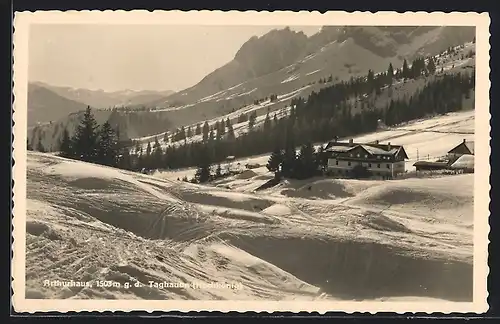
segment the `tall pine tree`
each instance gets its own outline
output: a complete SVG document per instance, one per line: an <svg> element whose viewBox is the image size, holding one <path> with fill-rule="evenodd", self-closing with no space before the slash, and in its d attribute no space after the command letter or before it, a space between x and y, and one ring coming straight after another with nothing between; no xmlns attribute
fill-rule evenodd
<svg viewBox="0 0 500 324"><path fill-rule="evenodd" d="M387 72L387 81L390 87L391 85L392 87L394 75L394 70L392 64L393 63L389 63L389 66Z"/></svg>
<svg viewBox="0 0 500 324"><path fill-rule="evenodd" d="M64 128L61 138L59 148L61 156L65 157L70 158L74 157L73 146L73 144L68 132L67 128Z"/></svg>
<svg viewBox="0 0 500 324"><path fill-rule="evenodd" d="M314 148L310 142L302 145L297 161L297 169L295 173L296 177L300 179L308 178L314 175L317 169L316 160L314 154Z"/></svg>
<svg viewBox="0 0 500 324"><path fill-rule="evenodd" d="M410 78L410 72L407 61L406 60L405 58L404 60L402 70L402 77L405 78Z"/></svg>
<svg viewBox="0 0 500 324"><path fill-rule="evenodd" d="M279 177L280 169L281 164L282 166L283 160L283 152L279 149L275 149L272 153L270 157L266 166L267 168L270 172L274 172L276 177Z"/></svg>
<svg viewBox="0 0 500 324"><path fill-rule="evenodd" d="M118 146L117 135L116 133L107 120L102 126L99 131L98 149L97 156L97 163L109 166L115 166L117 162L118 154Z"/></svg>
<svg viewBox="0 0 500 324"><path fill-rule="evenodd" d="M90 107L88 106L79 125L77 127L72 141L74 145L73 147L75 154L77 158L87 162L96 162L98 153L98 140L99 134L98 129L99 127L93 115Z"/></svg>
<svg viewBox="0 0 500 324"><path fill-rule="evenodd" d="M208 148L203 148L200 153L198 160L198 168L195 175L195 180L199 183L203 183L207 182L210 178L210 170L211 166L210 155L207 149Z"/></svg>
<svg viewBox="0 0 500 324"><path fill-rule="evenodd" d="M203 135L203 142L207 142L209 137L210 128L208 123L206 120L205 123L204 123L202 131Z"/></svg>

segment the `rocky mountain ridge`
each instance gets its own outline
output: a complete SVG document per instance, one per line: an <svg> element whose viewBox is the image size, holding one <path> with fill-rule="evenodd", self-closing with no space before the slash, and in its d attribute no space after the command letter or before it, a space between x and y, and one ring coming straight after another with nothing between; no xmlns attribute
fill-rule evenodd
<svg viewBox="0 0 500 324"><path fill-rule="evenodd" d="M143 137L173 130L178 127L220 117L247 107L257 101L276 95L281 99L269 106L269 110L277 110L287 105L292 98L299 96L306 97L313 91L317 91L328 84L319 81L337 82L360 76L365 76L369 69L376 72L385 71L390 63L396 68L401 67L404 59L409 60L418 56L426 56L438 54L450 47L473 41L476 30L472 27L444 27L422 26L408 27L394 26L380 27L364 26L360 27L352 26L346 27L328 26L322 28L320 32L309 37L300 32L296 32L289 29L274 30L263 36L250 38L240 49L233 60L208 75L191 88L130 107L133 111L99 111L99 119L106 120L111 118L114 124L120 127L122 135L131 138ZM57 121L59 131L67 126L71 132L77 117L65 117ZM36 131L46 133L45 137L58 139L54 125L44 125ZM53 140L48 140L47 145L54 147ZM143 106L147 109L137 109Z"/></svg>

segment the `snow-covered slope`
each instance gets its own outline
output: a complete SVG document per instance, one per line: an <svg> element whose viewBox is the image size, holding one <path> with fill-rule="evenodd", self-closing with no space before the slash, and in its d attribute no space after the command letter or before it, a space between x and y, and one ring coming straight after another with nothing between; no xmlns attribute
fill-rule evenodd
<svg viewBox="0 0 500 324"><path fill-rule="evenodd" d="M258 104L253 103L244 105L237 110L216 117L205 119L211 127L218 121L228 119L232 121L236 137L248 131L248 122L235 124L239 115L244 113L248 114L253 112L257 114L256 127L260 127L264 122L267 112L280 118L289 112L291 99L299 97L307 98L310 93L332 84L331 82L321 83L315 83L319 76L314 76L312 84L309 79L309 75L316 75L317 70L307 73L302 71L303 65L293 66L287 68L294 73L285 79L286 83L297 80L296 86L285 92L278 92L277 99L272 102L268 99ZM465 43L462 48L455 47L456 54L441 53L435 56L436 62L437 77L443 73L473 72L475 64L475 57L466 57L470 51L475 51L475 43ZM392 89L384 88L381 94L374 98L374 107L383 110L391 99L410 96L435 77L431 76L426 78L394 82ZM221 102L240 95L238 91L245 91L249 86L253 91L267 82L260 79L271 78L272 74L259 79L254 85L241 87L245 84L240 84L201 99L198 103L214 101ZM184 141L164 143L165 132L170 140L174 131L169 131L144 137L134 138L145 150L149 141L152 145L156 137L164 149L168 145L182 145ZM195 103L178 107L160 109L156 111L181 111L195 106ZM187 143L201 141L201 135L194 135L186 139ZM464 109L473 109L472 100L464 100ZM193 130L193 135L197 123L185 124Z"/></svg>
<svg viewBox="0 0 500 324"><path fill-rule="evenodd" d="M385 191L373 191L374 186L385 186L383 181L364 183L347 180L322 186L333 195L326 200L314 200L302 195L288 195L277 190L260 195L167 180L60 158L47 154L28 152L27 180L26 247L26 298L156 299L309 300L327 299L336 300L434 298L456 301L472 301L472 247L471 210L466 206L472 192L451 190L459 185L468 188L472 185L473 175L456 176L447 181L420 179L405 184L411 191L405 195L412 209L397 208L384 211L382 206L388 195L376 193L400 190L397 184L387 186ZM446 210L447 200L464 202L449 209L456 213L460 210L466 220L456 217L448 219L415 213L427 203L423 194L412 197L411 188L423 193L430 187L435 188L426 195L442 194L434 207ZM90 287L59 287L44 285L42 278L51 282L63 281L92 282ZM98 287L98 280L120 283L122 287ZM229 286L214 286L215 282ZM133 285L125 289L125 282Z"/></svg>
<svg viewBox="0 0 500 324"><path fill-rule="evenodd" d="M470 110L461 112L449 113L445 115L427 119L416 120L400 126L367 134L360 135L353 138L355 142L371 142L378 140L382 143L390 142L395 145L403 145L407 153L409 158L406 162L406 170L411 171L415 170L413 164L418 160L434 160L444 156L450 150L465 139L468 141L474 140L475 110ZM189 168L185 169L168 171L156 171L156 176L167 179L176 179L185 177L192 178L195 173L195 168ZM232 162L232 167L237 167L238 163L242 167L247 164L259 164L263 166L267 163L270 153L257 156L249 157ZM261 176L267 174L267 170L265 167L259 169L255 176ZM262 180L253 178L245 181ZM223 162L222 167L228 167ZM324 143L315 145L318 147Z"/></svg>

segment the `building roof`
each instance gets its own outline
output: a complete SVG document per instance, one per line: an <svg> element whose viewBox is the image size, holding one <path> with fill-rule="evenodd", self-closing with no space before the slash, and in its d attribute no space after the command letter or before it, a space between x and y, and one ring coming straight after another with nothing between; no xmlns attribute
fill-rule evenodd
<svg viewBox="0 0 500 324"><path fill-rule="evenodd" d="M335 144L332 146L327 145L326 150L333 152L346 152L353 149L356 146L342 145L335 145ZM346 144L344 143L338 143L341 144Z"/></svg>
<svg viewBox="0 0 500 324"><path fill-rule="evenodd" d="M445 168L449 165L445 162L441 162L423 161L418 161L414 163L413 166L418 167L418 166L425 167L443 167Z"/></svg>
<svg viewBox="0 0 500 324"><path fill-rule="evenodd" d="M473 154L475 153L474 150L475 145L473 144L476 142L472 141L469 141L465 143L465 144L471 153Z"/></svg>
<svg viewBox="0 0 500 324"><path fill-rule="evenodd" d="M371 154L376 155L394 155L398 152L401 147L402 146L391 146L391 147L390 151L388 145L372 144L361 144L361 148L362 147ZM385 145L385 148L381 148L380 146L384 147Z"/></svg>
<svg viewBox="0 0 500 324"><path fill-rule="evenodd" d="M472 154L474 154L474 150L475 144L474 146L474 141L467 141L465 140L459 144L449 151L448 153L453 153L453 151L454 151L462 146L463 146Z"/></svg>
<svg viewBox="0 0 500 324"><path fill-rule="evenodd" d="M474 156L468 155L461 155L450 167L450 168L457 169L474 169Z"/></svg>
<svg viewBox="0 0 500 324"><path fill-rule="evenodd" d="M372 155L377 155L394 156L398 154L402 149L404 154L405 158L408 158L403 146L399 145L384 144L374 143L357 143L341 142L333 141L329 142L325 149L325 151L342 153L347 152L356 148L360 147Z"/></svg>

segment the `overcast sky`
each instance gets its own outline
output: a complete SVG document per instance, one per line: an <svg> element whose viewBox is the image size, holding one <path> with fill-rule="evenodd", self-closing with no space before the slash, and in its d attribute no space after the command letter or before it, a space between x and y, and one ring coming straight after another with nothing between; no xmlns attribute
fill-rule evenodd
<svg viewBox="0 0 500 324"><path fill-rule="evenodd" d="M273 29L285 27L283 26L184 26L163 25L159 26L145 25L88 25L31 25L29 42L29 80L45 82L54 85L112 91L128 89L139 90L169 90L180 91L197 83L206 75L231 60L244 42L254 35L260 36ZM312 35L319 30L319 26L290 27L295 30L301 30L308 35Z"/></svg>

